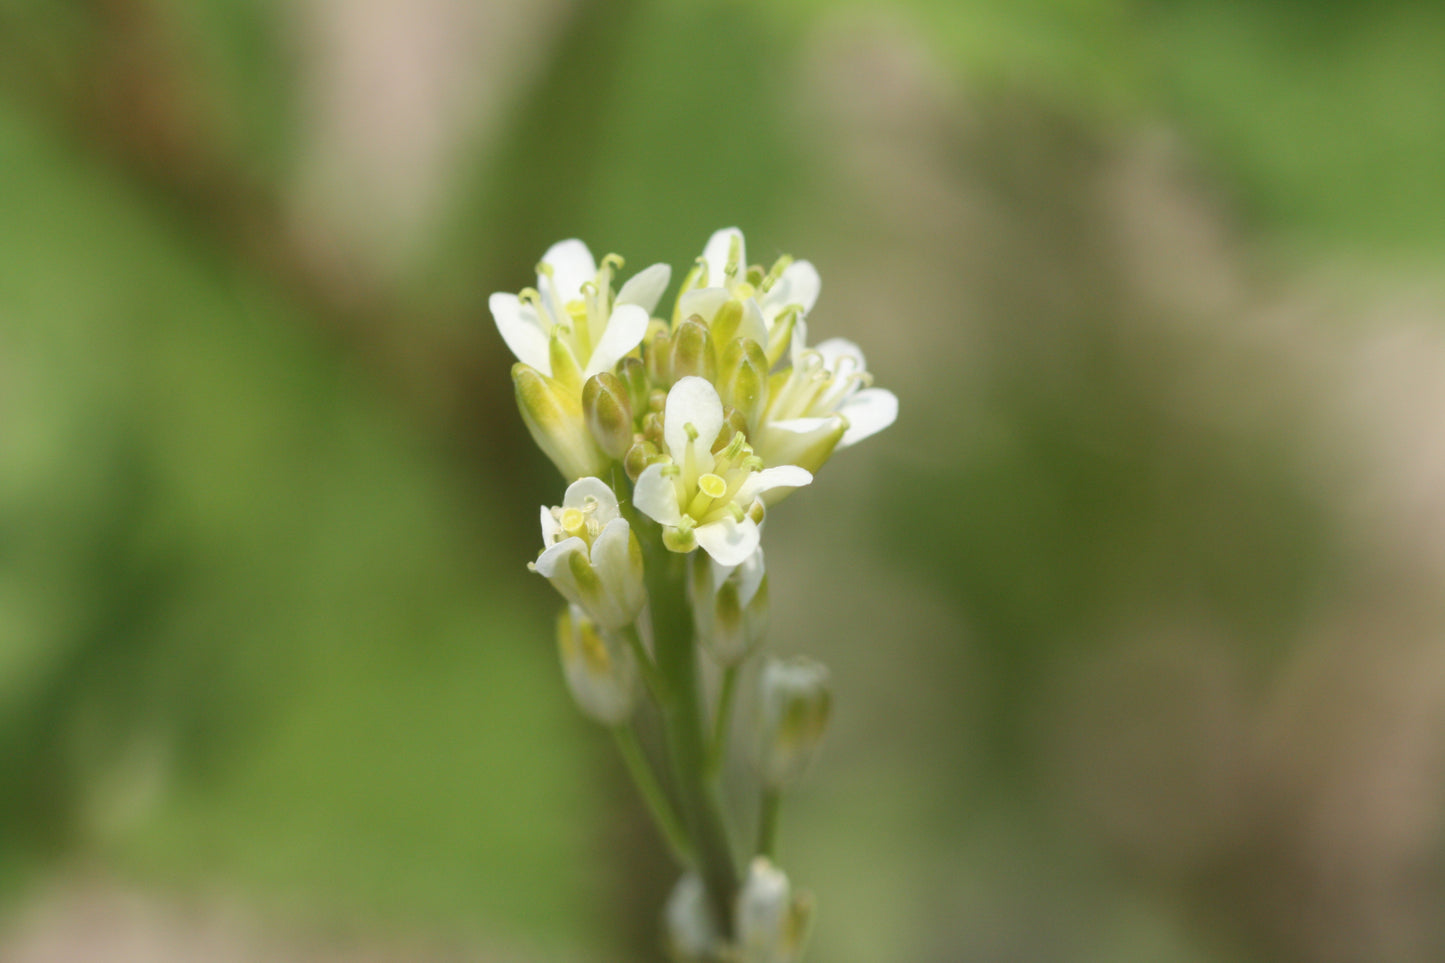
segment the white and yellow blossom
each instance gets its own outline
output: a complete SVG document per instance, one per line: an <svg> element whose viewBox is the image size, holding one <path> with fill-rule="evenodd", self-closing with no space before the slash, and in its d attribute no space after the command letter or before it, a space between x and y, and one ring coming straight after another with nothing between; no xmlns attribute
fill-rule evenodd
<svg viewBox="0 0 1445 963"><path fill-rule="evenodd" d="M712 234L696 267L688 275L677 303L676 321L698 315L711 325L728 302L735 301L741 305L741 317L729 320L723 341L735 337L752 339L764 348L771 365L777 363L786 353L792 337L803 335L803 319L816 303L822 285L817 271L809 261L796 261L786 256L778 259L770 270L748 266L744 236L737 227L727 227Z"/></svg>
<svg viewBox="0 0 1445 963"><path fill-rule="evenodd" d="M614 296L612 285L613 271L624 263L617 255L607 255L599 268L585 243L571 238L549 247L538 266L538 287L516 294L494 293L488 303L501 336L518 360L580 393L582 383L595 374L612 369L620 359L642 342L651 314L671 278L668 264L654 264L629 279Z"/></svg>
<svg viewBox="0 0 1445 963"><path fill-rule="evenodd" d="M760 423L753 432L754 450L769 463L797 464L815 471L837 449L846 448L886 428L897 419L898 399L891 391L873 386L861 348L846 339L833 337L812 348L803 347L800 339L795 340L791 368L773 375L767 405Z"/></svg>
<svg viewBox="0 0 1445 963"><path fill-rule="evenodd" d="M718 565L739 566L758 548L763 510L762 494L773 489L802 487L812 482L812 473L791 464L765 468L739 431L715 452L713 448L724 422L723 408L715 387L700 377L684 377L667 394L662 428L668 458L648 466L637 479L633 499L636 508L664 526L664 543L673 551L686 552L700 546Z"/></svg>
<svg viewBox="0 0 1445 963"><path fill-rule="evenodd" d="M627 521L620 516L616 496L599 478L585 477L569 485L561 507L543 507L540 515L545 548L531 567L549 580L568 601L580 607L604 630L617 630L634 622L646 601L641 548Z"/></svg>

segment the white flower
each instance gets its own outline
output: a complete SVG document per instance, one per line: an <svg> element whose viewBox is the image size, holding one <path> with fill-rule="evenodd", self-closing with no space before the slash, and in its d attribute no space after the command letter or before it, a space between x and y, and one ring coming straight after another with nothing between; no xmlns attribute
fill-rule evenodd
<svg viewBox="0 0 1445 963"><path fill-rule="evenodd" d="M525 290L519 295L495 292L488 302L503 341L520 361L580 391L581 383L598 372L609 370L643 340L651 314L670 279L670 267L656 263L631 278L614 297L611 284L613 270L623 263L617 255L604 256L600 270L585 243L572 238L549 247L538 266L538 288Z"/></svg>
<svg viewBox="0 0 1445 963"><path fill-rule="evenodd" d="M760 766L765 784L775 789L797 778L808 767L822 740L831 712L831 693L827 668L814 660L799 656L787 660L771 659L765 663L759 685L761 708L761 725Z"/></svg>
<svg viewBox="0 0 1445 963"><path fill-rule="evenodd" d="M755 451L768 463L798 464L816 470L835 448L846 448L886 428L897 419L898 398L886 389L871 387L872 377L867 371L864 356L857 345L843 338L832 338L812 348L803 347L800 339L794 339L792 368L770 394L762 422L754 436Z"/></svg>
<svg viewBox="0 0 1445 963"><path fill-rule="evenodd" d="M739 432L716 453L711 450L724 422L723 408L715 387L700 377L683 377L668 392L664 409L663 433L669 460L649 465L637 479L633 500L636 508L664 526L664 541L671 550L684 552L700 546L720 565L735 566L745 562L758 547L763 505L760 495L774 488L799 488L811 482L812 473L790 464L765 469Z"/></svg>
<svg viewBox="0 0 1445 963"><path fill-rule="evenodd" d="M704 881L697 872L690 870L679 879L666 903L665 916L668 942L673 955L683 960L696 961L716 958L722 940L708 903Z"/></svg>
<svg viewBox="0 0 1445 963"><path fill-rule="evenodd" d="M564 597L581 608L605 630L615 630L633 623L646 600L641 547L626 520L620 517L615 493L597 477L584 477L570 484L561 507L543 507L540 515L545 548L531 568L548 578Z"/></svg>
<svg viewBox="0 0 1445 963"><path fill-rule="evenodd" d="M684 318L696 314L709 322L726 301L737 300L743 304L743 318L734 336L751 338L764 348L771 363L776 363L787 349L791 337L803 335L803 319L816 303L821 287L819 275L811 263L782 256L766 274L759 268L749 268L743 234L737 227L730 227L715 232L707 242L699 266L690 274L678 301L678 316Z"/></svg>

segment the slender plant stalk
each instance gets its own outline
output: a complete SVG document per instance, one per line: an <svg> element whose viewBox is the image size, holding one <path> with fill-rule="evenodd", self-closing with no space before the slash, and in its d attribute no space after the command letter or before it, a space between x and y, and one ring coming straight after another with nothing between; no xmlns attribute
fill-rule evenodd
<svg viewBox="0 0 1445 963"><path fill-rule="evenodd" d="M755 849L756 854L772 860L775 856L776 841L781 799L781 794L776 788L766 788L762 791L758 821L758 831Z"/></svg>
<svg viewBox="0 0 1445 963"><path fill-rule="evenodd" d="M616 632L628 645L634 656L647 688L654 699L660 699L665 689L664 682L657 669L656 664L644 645L636 622Z"/></svg>
<svg viewBox="0 0 1445 963"><path fill-rule="evenodd" d="M646 541L658 547L647 560L646 570L657 668L664 687L661 702L673 778L697 861L719 929L731 939L732 911L738 888L738 875L716 795L707 774L707 749L694 634L686 593L686 557L664 550L658 538Z"/></svg>
<svg viewBox="0 0 1445 963"><path fill-rule="evenodd" d="M691 844L682 823L659 781L640 744L633 724L629 723L613 727L613 734L633 781L665 839L674 858L685 866L695 862Z"/></svg>
<svg viewBox="0 0 1445 963"><path fill-rule="evenodd" d="M709 778L715 780L720 772L725 757L730 725L731 714L739 671L739 666L733 665L724 670L719 693L711 742L709 748L707 771Z"/></svg>

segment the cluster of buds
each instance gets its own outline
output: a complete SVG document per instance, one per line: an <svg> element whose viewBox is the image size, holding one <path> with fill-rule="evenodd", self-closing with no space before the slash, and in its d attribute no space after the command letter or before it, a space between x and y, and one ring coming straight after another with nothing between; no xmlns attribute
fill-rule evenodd
<svg viewBox="0 0 1445 963"><path fill-rule="evenodd" d="M768 660L752 673L766 633L769 591L760 540L767 510L810 482L832 455L889 426L898 414L895 395L873 385L859 347L839 338L808 346L807 322L821 287L813 265L783 256L770 267L748 266L742 232L732 227L715 233L683 280L669 317L656 313L672 270L656 263L614 287L623 259L609 254L598 263L580 240L562 241L543 254L535 288L491 295L490 308L502 337L517 359L512 372L519 409L533 439L568 481L561 505L541 509L543 548L530 567L551 581L568 603L557 626L566 684L584 714L613 729L639 787L686 871L666 912L670 943L679 960L766 963L798 959L812 904L806 896L793 896L786 877L772 862L778 795L806 767L821 739L830 708L826 669L811 660ZM745 674L759 686L752 736L761 800L757 842L742 873L724 816L715 811L737 682ZM658 724L669 747L665 763L643 751L635 729ZM702 652L717 670L698 671Z"/></svg>

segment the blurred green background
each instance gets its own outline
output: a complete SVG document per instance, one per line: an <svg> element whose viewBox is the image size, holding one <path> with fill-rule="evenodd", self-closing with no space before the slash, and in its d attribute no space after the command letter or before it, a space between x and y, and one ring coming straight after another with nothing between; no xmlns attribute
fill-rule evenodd
<svg viewBox="0 0 1445 963"><path fill-rule="evenodd" d="M486 295L524 286L545 246L564 237L681 269L716 227L742 226L757 261L787 251L815 262L825 282L810 332L855 338L903 408L896 427L836 459L768 525L776 646L832 665L838 710L825 755L784 813L781 861L819 900L815 961L1407 962L1445 959L1445 604L1445 7L1428 3L1210 0L908 0L886 3L417 0L0 0L0 957L6 960L607 961L658 959L656 917L673 875L605 740L567 703L549 634L555 595L523 566L536 552L535 509L562 486L521 430Z"/></svg>

